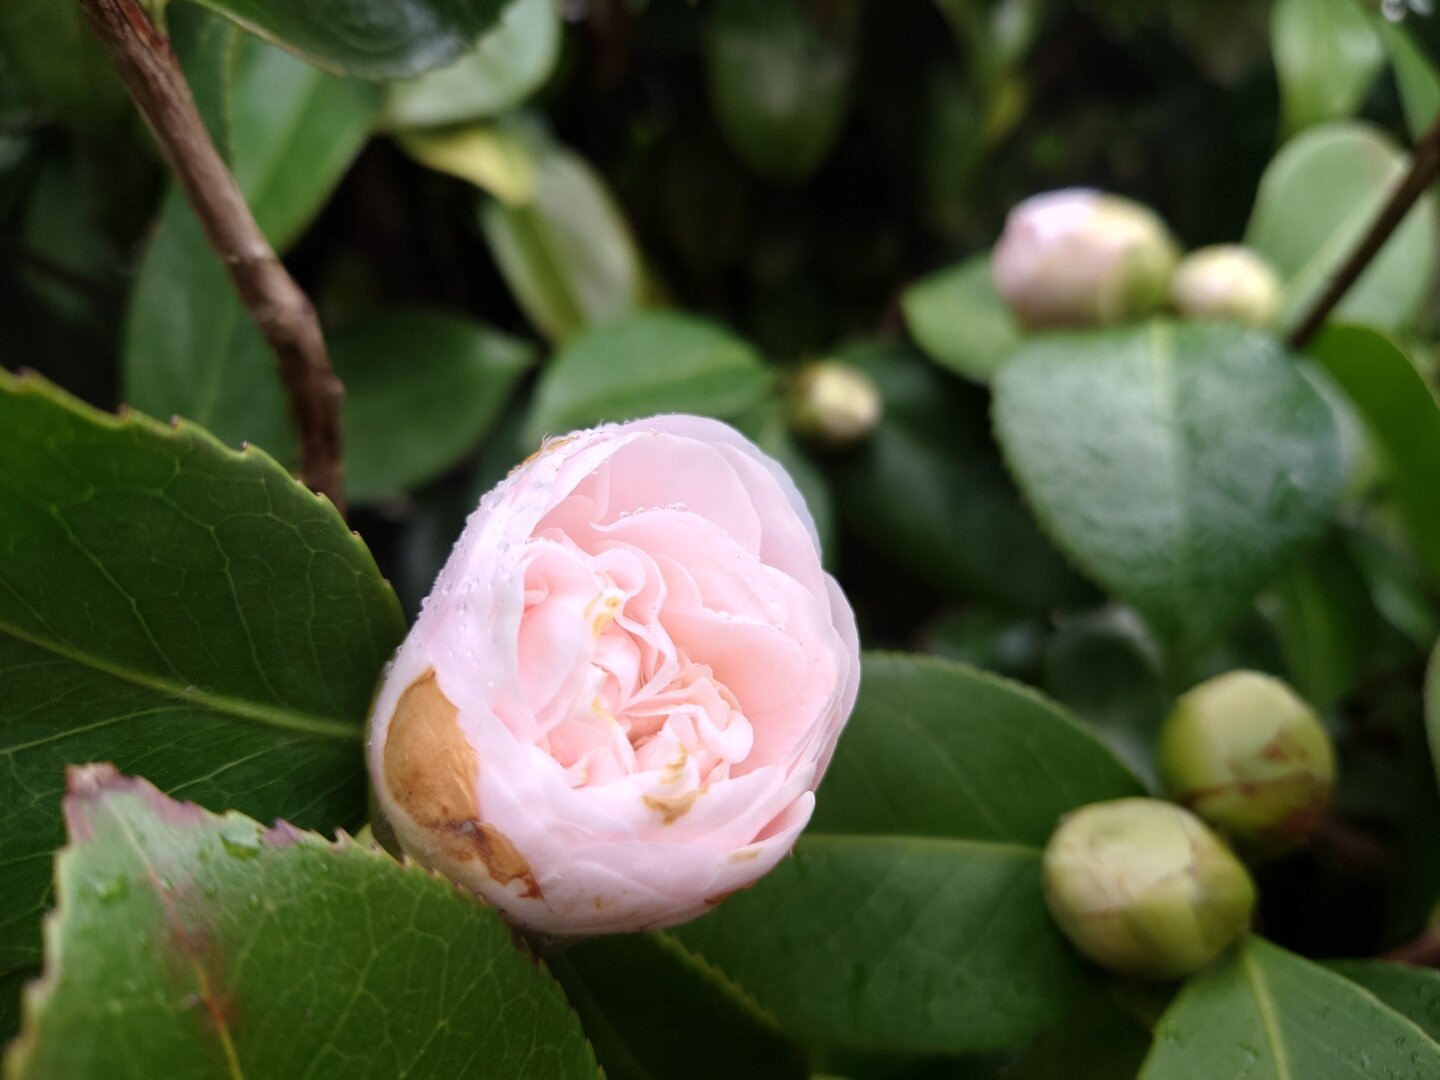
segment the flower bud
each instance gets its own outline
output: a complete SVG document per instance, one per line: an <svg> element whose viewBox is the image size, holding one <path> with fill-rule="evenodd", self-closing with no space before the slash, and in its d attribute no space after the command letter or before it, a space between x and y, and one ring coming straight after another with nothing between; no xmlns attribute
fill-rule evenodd
<svg viewBox="0 0 1440 1080"><path fill-rule="evenodd" d="M1255 251L1241 245L1218 245L1199 249L1182 259L1175 272L1170 289L1171 304L1183 316L1190 319L1226 320L1259 327L1270 326L1278 316L1282 300L1281 283L1274 269Z"/></svg>
<svg viewBox="0 0 1440 1080"><path fill-rule="evenodd" d="M1019 323L1030 328L1103 325L1128 321L1159 309L1166 301L1179 251L1167 228L1154 212L1131 200L1086 189L1067 189L1031 197L1012 209L992 257L992 273L996 289Z"/></svg>
<svg viewBox="0 0 1440 1080"><path fill-rule="evenodd" d="M1104 967L1125 974L1151 979L1178 979L1205 965L1248 927L1255 901L1254 887L1246 868L1200 820L1179 806L1153 799L1131 798L1089 805L1066 816L1049 841L1042 860L1046 901L1057 923L1081 952Z"/></svg>
<svg viewBox="0 0 1440 1080"><path fill-rule="evenodd" d="M875 428L882 413L882 399L874 381L860 369L841 361L825 360L809 364L800 371L792 386L789 403L791 426L802 436L831 447L841 447L861 440Z"/></svg>
<svg viewBox="0 0 1440 1080"><path fill-rule="evenodd" d="M668 416L586 431L551 441L485 497L471 518L409 635L385 674L370 716L368 753L377 813L405 853L482 897L520 927L560 937L660 928L693 918L760 877L788 852L813 811L817 787L855 700L860 673L854 616L835 582L822 570L813 522L788 475L740 434L714 419Z"/></svg>
<svg viewBox="0 0 1440 1080"><path fill-rule="evenodd" d="M1236 671L1210 679L1180 697L1162 729L1159 746L1160 772L1167 792L1227 835L1242 853L1256 858L1274 854L1305 839L1323 814L1335 785L1336 765L1331 740L1313 711L1284 682L1256 672Z"/></svg>

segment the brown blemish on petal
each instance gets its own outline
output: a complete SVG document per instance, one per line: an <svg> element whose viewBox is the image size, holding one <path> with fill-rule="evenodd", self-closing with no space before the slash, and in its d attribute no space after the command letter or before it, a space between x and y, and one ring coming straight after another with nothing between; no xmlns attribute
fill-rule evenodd
<svg viewBox="0 0 1440 1080"><path fill-rule="evenodd" d="M752 861L759 857L760 851L758 848L736 850L729 857L731 862L740 863Z"/></svg>
<svg viewBox="0 0 1440 1080"><path fill-rule="evenodd" d="M690 810L698 797L706 791L707 787L701 787L677 796L642 796L646 806L660 814L665 825L671 825Z"/></svg>
<svg viewBox="0 0 1440 1080"><path fill-rule="evenodd" d="M480 821L475 789L479 759L457 724L458 711L439 688L433 669L414 682L401 696L390 725L383 753L384 780L388 793L416 824L426 829L441 854L458 863L480 859L491 878L503 886L518 880L523 886L520 896L541 899L542 893L529 865L507 837L492 825Z"/></svg>

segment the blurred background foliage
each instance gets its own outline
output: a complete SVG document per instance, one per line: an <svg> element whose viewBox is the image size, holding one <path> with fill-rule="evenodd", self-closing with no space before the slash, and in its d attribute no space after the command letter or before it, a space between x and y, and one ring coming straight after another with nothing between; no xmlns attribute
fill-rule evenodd
<svg viewBox="0 0 1440 1080"><path fill-rule="evenodd" d="M1181 656L1057 551L1016 489L991 431L989 374L1018 343L981 262L1011 205L1035 192L1083 183L1153 206L1186 248L1249 237L1289 277L1364 224L1406 145L1440 106L1440 23L1422 2L1371 7L1353 0L895 0L514 0L478 48L419 78L385 82L330 74L191 5L159 5L204 114L271 240L318 305L349 398L345 414L352 521L413 614L478 497L549 432L664 410L704 411L733 421L789 466L807 496L870 647L920 648L1041 686L1096 728L1142 776L1153 776L1153 736L1174 694L1207 674L1242 666L1285 676L1322 710L1346 761L1337 812L1309 849L1262 868L1263 929L1280 943L1314 955L1370 955L1415 932L1440 893L1436 782L1424 747L1419 676L1440 628L1440 532L1434 517L1435 476L1394 462L1434 451L1378 443L1335 383L1316 373L1344 421L1347 492L1323 536L1267 578L1258 598ZM35 369L94 404L190 417L232 444L252 442L292 465L296 449L273 364L75 5L54 0L6 0L0 7L0 365ZM1423 210L1349 315L1398 334L1396 380L1435 379L1434 209ZM879 426L856 446L826 451L791 428L786 397L802 364L839 356L869 374L884 400ZM1364 418L1384 431L1387 405Z"/></svg>

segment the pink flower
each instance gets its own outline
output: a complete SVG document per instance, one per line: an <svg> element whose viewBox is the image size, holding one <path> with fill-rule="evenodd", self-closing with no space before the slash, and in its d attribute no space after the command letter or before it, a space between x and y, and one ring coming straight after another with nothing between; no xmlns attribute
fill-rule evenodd
<svg viewBox="0 0 1440 1080"><path fill-rule="evenodd" d="M859 689L858 642L852 612L835 582L821 569L814 525L796 488L782 468L726 424L692 416L667 416L586 431L551 441L481 501L380 687L370 721L369 762L381 813L406 853L483 897L520 926L560 936L666 927L694 917L767 872L788 852L813 811L814 794Z"/></svg>

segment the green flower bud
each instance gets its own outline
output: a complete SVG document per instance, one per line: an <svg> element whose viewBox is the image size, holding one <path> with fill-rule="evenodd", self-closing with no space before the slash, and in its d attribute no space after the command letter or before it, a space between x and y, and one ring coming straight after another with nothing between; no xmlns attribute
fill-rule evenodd
<svg viewBox="0 0 1440 1080"><path fill-rule="evenodd" d="M1053 917L1077 948L1100 965L1120 973L1156 980L1180 978L1207 964L1249 926L1256 894L1246 867L1197 817L1180 807L1156 799L1132 798L1089 805L1066 816L1049 841L1043 859L1045 897Z"/></svg>
<svg viewBox="0 0 1440 1080"><path fill-rule="evenodd" d="M866 437L878 424L882 411L882 399L874 381L860 369L841 361L824 360L809 364L802 369L792 384L789 405L791 426L802 436L832 447L848 445Z"/></svg>
<svg viewBox="0 0 1440 1080"><path fill-rule="evenodd" d="M1197 250L1184 258L1177 268L1171 284L1171 303L1186 318L1234 321L1259 327L1271 326L1279 314L1282 300L1281 283L1274 269L1252 249L1239 245L1218 245Z"/></svg>
<svg viewBox="0 0 1440 1080"><path fill-rule="evenodd" d="M1179 251L1163 221L1149 209L1130 200L1086 189L1068 189L1035 196L1013 207L992 256L992 274L997 290L1018 322L1030 328L1103 325L1124 322L1149 314L1165 304Z"/></svg>
<svg viewBox="0 0 1440 1080"><path fill-rule="evenodd" d="M1163 727L1159 744L1160 773L1168 793L1222 831L1246 856L1263 857L1281 851L1305 839L1323 814L1335 786L1336 764L1332 743L1314 712L1284 682L1256 672L1236 671L1210 679L1181 696Z"/></svg>

